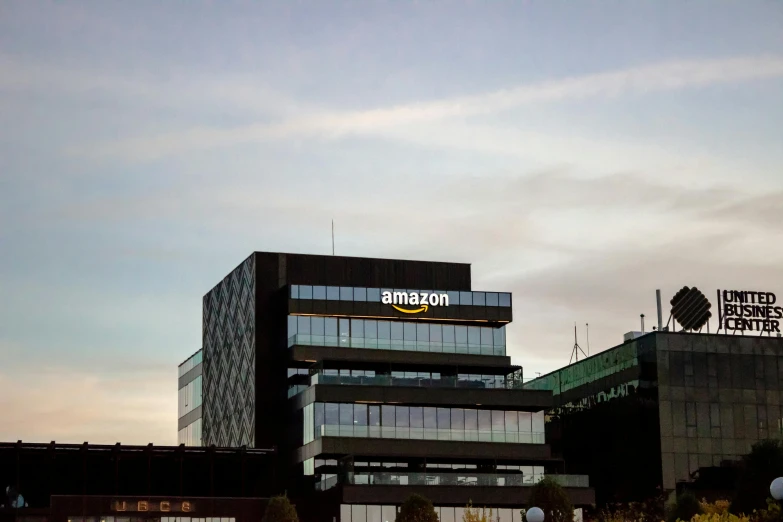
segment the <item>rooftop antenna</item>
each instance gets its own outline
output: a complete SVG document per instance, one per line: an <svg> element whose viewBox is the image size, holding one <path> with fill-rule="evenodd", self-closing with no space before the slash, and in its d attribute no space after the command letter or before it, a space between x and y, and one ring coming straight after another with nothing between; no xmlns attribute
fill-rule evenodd
<svg viewBox="0 0 783 522"><path fill-rule="evenodd" d="M641 333L644 334L645 332L644 319L645 315L644 314L640 314L641 320Z"/></svg>
<svg viewBox="0 0 783 522"><path fill-rule="evenodd" d="M332 255L336 254L335 253L334 242L334 222L333 218L331 223L332 241Z"/></svg>
<svg viewBox="0 0 783 522"><path fill-rule="evenodd" d="M577 328L575 322L574 329L574 333L575 341L569 364L573 362L578 362L579 353L582 353L583 357L587 357L583 350L579 345L577 339Z"/></svg>

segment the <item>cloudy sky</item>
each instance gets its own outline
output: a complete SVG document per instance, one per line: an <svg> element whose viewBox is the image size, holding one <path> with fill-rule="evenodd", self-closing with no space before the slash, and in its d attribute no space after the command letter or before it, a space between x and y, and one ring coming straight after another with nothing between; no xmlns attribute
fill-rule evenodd
<svg viewBox="0 0 783 522"><path fill-rule="evenodd" d="M201 346L201 296L253 250L330 254L330 218L335 220L337 254L471 262L475 289L513 291L515 320L509 332L510 354L529 373L550 371L568 362L576 321L585 349L584 324L589 323L592 352L618 345L624 332L638 328L639 313L655 316L655 288L662 288L666 300L682 285L695 285L713 294L716 288L783 291L783 3L776 0L527 1L227 1L159 2L6 0L0 3L0 297L0 440L176 443L176 365Z"/></svg>

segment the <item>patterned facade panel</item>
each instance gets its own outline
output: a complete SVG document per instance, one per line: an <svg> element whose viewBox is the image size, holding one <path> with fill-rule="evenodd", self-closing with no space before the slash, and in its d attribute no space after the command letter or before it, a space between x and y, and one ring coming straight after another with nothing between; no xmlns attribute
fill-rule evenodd
<svg viewBox="0 0 783 522"><path fill-rule="evenodd" d="M214 445L220 447L238 447L244 445L252 448L255 444L255 300L255 267L254 258L252 255L203 298L203 421L202 434L204 445Z"/></svg>

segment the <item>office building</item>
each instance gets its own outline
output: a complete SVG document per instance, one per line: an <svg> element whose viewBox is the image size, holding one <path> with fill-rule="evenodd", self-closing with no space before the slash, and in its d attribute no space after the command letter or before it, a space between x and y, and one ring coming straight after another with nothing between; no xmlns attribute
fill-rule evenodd
<svg viewBox="0 0 783 522"><path fill-rule="evenodd" d="M199 350L178 366L178 444L184 444L188 446L201 446L202 418L202 350Z"/></svg>
<svg viewBox="0 0 783 522"><path fill-rule="evenodd" d="M0 522L256 522L261 520L269 496L284 492L276 480L272 450L242 448L238 449L148 446L37 443L0 443Z"/></svg>
<svg viewBox="0 0 783 522"><path fill-rule="evenodd" d="M576 505L589 505L595 501L586 476L565 475L563 460L554 455L544 436L544 411L553 406L551 391L521 389L522 368L512 365L506 350L506 326L512 321L512 295L503 291L473 291L469 264L357 258L255 252L203 297L202 440L204 445L277 448L278 476L293 498L318 500L303 504L319 506L309 519L345 522L392 522L398 506L413 492L431 498L443 522L459 522L465 504L493 507L501 522L517 522L532 485L546 474L561 482Z"/></svg>
<svg viewBox="0 0 783 522"><path fill-rule="evenodd" d="M688 333L658 331L639 336L613 348L526 383L527 390L552 390L555 404L547 413L547 434L555 450L562 452L569 473L589 474L599 505L610 502L646 499L655 494L657 487L669 492L697 476L726 476L718 468L726 469L749 452L756 441L781 437L783 413L783 339L778 337Z"/></svg>

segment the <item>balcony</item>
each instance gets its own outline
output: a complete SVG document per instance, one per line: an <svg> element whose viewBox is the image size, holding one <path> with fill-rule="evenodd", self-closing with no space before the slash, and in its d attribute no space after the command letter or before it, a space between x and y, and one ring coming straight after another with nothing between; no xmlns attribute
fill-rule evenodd
<svg viewBox="0 0 783 522"><path fill-rule="evenodd" d="M491 389L520 389L522 382L516 375L503 379L495 379L490 376L484 378L472 379L467 376L462 376L418 377L403 377L391 375L362 375L358 376L348 375L333 375L320 371L311 375L310 384L372 386L433 388Z"/></svg>
<svg viewBox="0 0 783 522"><path fill-rule="evenodd" d="M472 473L464 471L447 473L413 472L365 472L348 474L348 484L357 485L377 485L381 486L396 485L453 486L525 487L531 487L546 477L553 480L563 487L582 488L589 488L589 477L585 475L570 475L552 474L552 475L512 473Z"/></svg>
<svg viewBox="0 0 783 522"><path fill-rule="evenodd" d="M420 352L476 355L505 356L505 345L496 345L432 341L412 341L355 337L302 334L296 334L288 337L288 347L299 346L316 346L348 348Z"/></svg>
<svg viewBox="0 0 783 522"><path fill-rule="evenodd" d="M515 432L457 429L420 428L375 426L337 425L323 425L315 427L315 439L326 437L359 438L372 438L445 441L482 442L517 444L545 444L545 434L541 432Z"/></svg>

